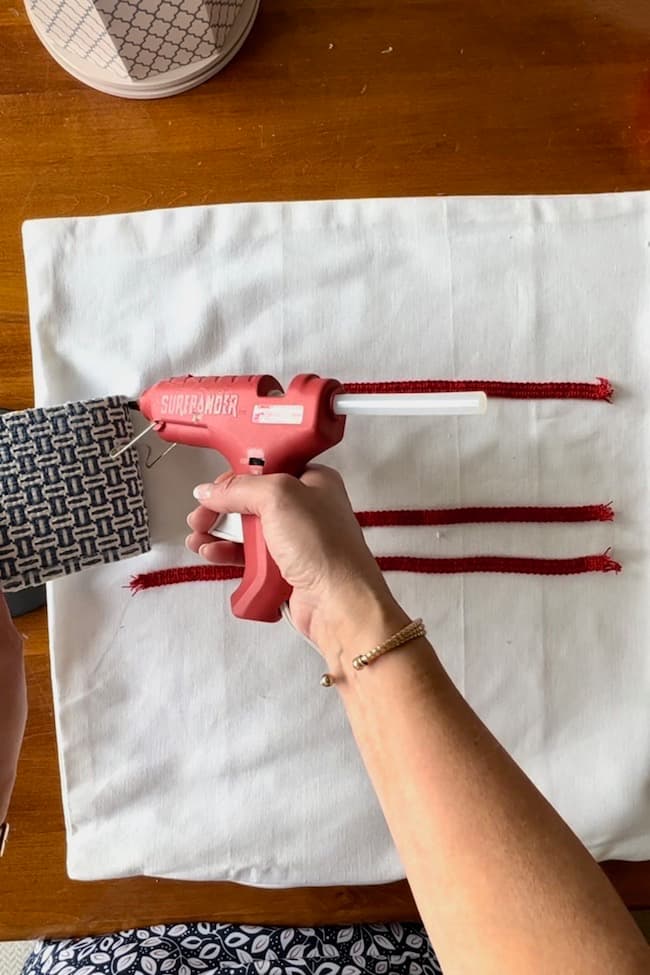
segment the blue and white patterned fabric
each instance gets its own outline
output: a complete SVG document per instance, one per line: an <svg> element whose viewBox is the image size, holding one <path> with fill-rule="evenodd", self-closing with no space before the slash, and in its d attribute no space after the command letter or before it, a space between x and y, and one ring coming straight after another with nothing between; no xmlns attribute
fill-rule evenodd
<svg viewBox="0 0 650 975"><path fill-rule="evenodd" d="M440 975L441 970L423 926L415 923L368 924L343 927L277 927L207 923L184 923L121 931L111 935L70 940L38 942L25 963L22 975L222 975L363 975Z"/></svg>
<svg viewBox="0 0 650 975"><path fill-rule="evenodd" d="M105 398L9 413L0 416L0 589L13 592L100 563L116 561L148 551L151 544L137 452L132 449L113 459L109 451L134 436L127 400L120 397Z"/></svg>

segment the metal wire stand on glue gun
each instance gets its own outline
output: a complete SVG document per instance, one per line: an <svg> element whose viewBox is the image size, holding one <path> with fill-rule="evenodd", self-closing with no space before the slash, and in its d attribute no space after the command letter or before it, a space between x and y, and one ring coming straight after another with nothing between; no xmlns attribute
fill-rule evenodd
<svg viewBox="0 0 650 975"><path fill-rule="evenodd" d="M359 415L448 416L486 413L487 401L484 392L408 394L349 394L336 379L325 379L313 374L296 375L285 392L278 380L268 375L205 377L186 376L164 380L147 389L131 407L139 410L151 423L135 437L111 451L116 458L152 430L170 444L148 467L166 455L177 443L214 449L222 453L235 473L257 474L287 473L299 478L310 460L342 440L347 416ZM231 607L236 618L274 623L287 614L286 605L291 591L268 552L258 518L245 514L241 519L241 533L223 525L223 537L243 541L245 566L242 582L232 596Z"/></svg>

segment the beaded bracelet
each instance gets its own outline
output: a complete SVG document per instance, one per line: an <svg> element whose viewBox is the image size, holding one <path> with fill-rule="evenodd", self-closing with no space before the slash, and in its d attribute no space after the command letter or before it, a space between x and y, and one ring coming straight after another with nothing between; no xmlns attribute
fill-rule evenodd
<svg viewBox="0 0 650 975"><path fill-rule="evenodd" d="M358 672L388 652L426 635L426 628L421 618L410 622L388 639L367 652L355 656L352 661L353 668ZM330 687L336 682L333 675L325 672L320 679L321 686Z"/></svg>

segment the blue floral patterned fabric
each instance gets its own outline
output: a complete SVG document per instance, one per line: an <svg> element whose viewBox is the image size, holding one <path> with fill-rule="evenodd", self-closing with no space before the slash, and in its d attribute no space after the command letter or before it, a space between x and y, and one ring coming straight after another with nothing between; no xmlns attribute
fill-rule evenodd
<svg viewBox="0 0 650 975"><path fill-rule="evenodd" d="M300 927L296 928L206 923L181 923L122 931L106 936L38 942L25 964L23 975L222 975L375 975L440 975L441 970L423 927L414 923L371 924L342 927Z"/></svg>

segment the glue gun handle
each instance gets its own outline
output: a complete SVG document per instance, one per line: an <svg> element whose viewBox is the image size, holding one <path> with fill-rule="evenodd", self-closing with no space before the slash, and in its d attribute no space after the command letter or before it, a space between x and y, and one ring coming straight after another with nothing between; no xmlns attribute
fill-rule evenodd
<svg viewBox="0 0 650 975"><path fill-rule="evenodd" d="M280 607L289 598L291 588L282 577L278 568L267 549L259 518L252 515L242 515L245 566L242 582L231 597L231 605L233 613L237 618L265 622L277 622L281 616Z"/></svg>

